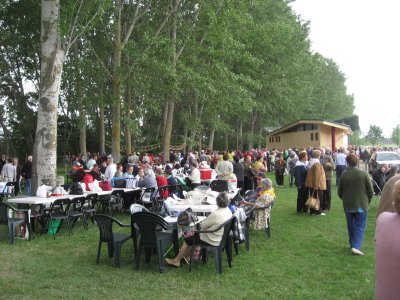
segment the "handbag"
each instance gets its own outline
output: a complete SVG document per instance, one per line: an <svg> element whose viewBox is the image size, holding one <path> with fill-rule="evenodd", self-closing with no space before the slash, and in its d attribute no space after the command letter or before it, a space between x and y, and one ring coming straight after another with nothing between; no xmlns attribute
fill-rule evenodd
<svg viewBox="0 0 400 300"><path fill-rule="evenodd" d="M197 216L194 214L193 210L189 207L184 211L180 213L177 220L177 224L181 226L188 226L192 223L197 222L198 220Z"/></svg>
<svg viewBox="0 0 400 300"><path fill-rule="evenodd" d="M124 179L115 179L114 182L114 187L117 188L125 188L126 186L126 180Z"/></svg>
<svg viewBox="0 0 400 300"><path fill-rule="evenodd" d="M253 177L257 176L257 173L250 165L249 169L249 173L251 177Z"/></svg>
<svg viewBox="0 0 400 300"><path fill-rule="evenodd" d="M76 182L71 185L69 190L69 194L74 195L83 195L84 193L82 186L79 182Z"/></svg>
<svg viewBox="0 0 400 300"><path fill-rule="evenodd" d="M99 183L99 187L104 191L111 191L112 189L112 187L110 181L100 181Z"/></svg>
<svg viewBox="0 0 400 300"><path fill-rule="evenodd" d="M319 210L320 208L320 202L318 194L318 190L317 192L317 196L315 198L312 193L309 197L306 202L305 205L315 210Z"/></svg>
<svg viewBox="0 0 400 300"><path fill-rule="evenodd" d="M90 191L97 192L102 191L102 190L99 186L99 181L95 180L93 182L88 184Z"/></svg>

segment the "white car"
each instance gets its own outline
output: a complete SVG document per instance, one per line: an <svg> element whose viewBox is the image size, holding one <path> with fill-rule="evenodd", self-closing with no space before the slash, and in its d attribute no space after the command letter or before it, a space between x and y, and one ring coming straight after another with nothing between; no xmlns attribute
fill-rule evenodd
<svg viewBox="0 0 400 300"><path fill-rule="evenodd" d="M379 152L375 152L371 157L369 161L368 168L370 173L374 173L375 171L379 169L382 164L387 164L389 169L392 165L398 165L400 168L400 154L394 151L381 151Z"/></svg>

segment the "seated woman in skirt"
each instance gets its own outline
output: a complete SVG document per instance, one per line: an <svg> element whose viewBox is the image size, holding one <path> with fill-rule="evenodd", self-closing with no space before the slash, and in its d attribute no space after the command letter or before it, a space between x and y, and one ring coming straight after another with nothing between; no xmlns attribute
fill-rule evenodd
<svg viewBox="0 0 400 300"><path fill-rule="evenodd" d="M218 195L216 199L216 203L218 207L217 210L213 211L207 218L202 221L201 226L201 230L213 230L217 228L224 223L230 218L232 217L232 213L228 207L229 199L227 194L224 192ZM174 267L180 267L180 261L184 258L190 257L191 251L191 247L194 241L194 235L186 238L178 254L174 259L165 258L166 263ZM220 244L223 234L223 228L222 228L216 232L210 233L200 233L200 239L204 244L208 244L213 246L217 246Z"/></svg>

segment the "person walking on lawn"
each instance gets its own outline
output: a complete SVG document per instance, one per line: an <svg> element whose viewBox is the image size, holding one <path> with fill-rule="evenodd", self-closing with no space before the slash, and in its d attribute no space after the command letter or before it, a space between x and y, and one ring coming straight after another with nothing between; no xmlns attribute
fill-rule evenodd
<svg viewBox="0 0 400 300"><path fill-rule="evenodd" d="M339 180L338 191L338 195L342 200L346 218L349 237L349 242L352 254L361 255L365 255L361 250L366 224L368 213L368 207L373 195L373 187L368 173L358 168L358 155L351 153L346 157L346 161L349 167L349 169L342 174Z"/></svg>

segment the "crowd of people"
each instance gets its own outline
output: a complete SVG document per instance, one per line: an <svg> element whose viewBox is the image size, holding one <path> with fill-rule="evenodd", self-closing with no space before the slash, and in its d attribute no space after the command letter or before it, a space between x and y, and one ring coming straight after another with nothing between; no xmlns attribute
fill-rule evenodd
<svg viewBox="0 0 400 300"><path fill-rule="evenodd" d="M382 164L371 174L359 167L362 160L365 166L374 152L387 149L368 148L364 149L355 147L346 149L342 148L332 150L324 147L316 148L310 147L306 149L294 149L279 150L255 149L248 151L191 151L187 154L171 151L169 159L165 163L162 154L158 155L146 153L133 153L119 162L114 162L113 156L87 153L70 158L67 154L64 159L65 169L74 181L109 180L114 187L118 179L125 179L132 183L130 187L157 188L164 186L186 185L188 189L194 189L202 183L201 170L214 170L219 180L227 181L230 190L237 187L241 189L242 199L238 206L245 208L251 206L260 209L254 212L253 228L258 229L264 228L270 212L259 208L267 207L276 200L273 182L267 177L268 173L273 173L275 178L275 187L279 189L284 186L286 177L290 188L297 188L296 210L299 215L305 213L315 216L323 216L330 212L332 184L337 185L337 193L342 202L348 231L350 251L356 255L364 255L361 249L368 215L368 207L373 195L382 193L377 213L376 252L377 297L383 299L388 295L398 294L392 276L388 276L393 270L400 271L400 265L394 262L398 261L400 238L398 227L400 212L400 179L399 168L396 164L389 168L387 164ZM22 177L27 195L31 194L30 186L32 174L32 156L28 156L22 167L18 164L18 159L4 156L0 161L1 181L14 181L19 182ZM216 228L231 217L231 210L227 209L229 202L226 194L222 193L217 197L218 209L210 215L202 224L202 229L211 229ZM188 237L177 257L166 262L175 267L180 266L180 261L189 254L192 240ZM222 235L221 231L210 235L199 236L205 244L217 245ZM317 198L321 204L318 209L307 207L306 202L309 197ZM168 197L168 193L176 193L170 189L164 197ZM335 183L331 183L335 172ZM15 192L17 195L20 189L16 187Z"/></svg>
<svg viewBox="0 0 400 300"><path fill-rule="evenodd" d="M350 252L355 255L363 256L362 247L368 216L368 208L374 193L382 192L377 214L376 243L376 299L387 299L400 293L394 274L400 271L400 266L397 262L399 257L400 233L398 226L400 218L400 178L398 166L388 167L384 164L371 175L373 180L365 169L360 167L360 161L368 162L370 156L376 151L382 149L340 148L334 151L325 147L310 149L264 150L212 152L208 151L193 151L185 155L181 153L171 153L169 162L162 167L162 157L145 154L133 154L121 163L114 165L111 156L99 161L99 155L91 157L96 161L91 166L91 171L99 174L98 178L111 179L115 176L125 178L132 176L136 177L141 186L159 186L163 184L172 185L176 183L175 176L178 170L188 175L185 183L192 189L201 184L200 169L211 168L218 174L218 178L233 183L240 188L244 199L239 205L242 207L251 206L258 208L266 207L276 199L272 181L266 175L271 171L275 176L275 187L279 189L284 186L286 177L290 188L297 188L297 201L296 210L300 215L305 213L315 216L323 216L330 212L332 184L337 185L337 193L342 202L347 227ZM231 217L226 194L220 194L217 199L218 209L203 222L202 229L215 229ZM170 266L179 267L182 258L186 258L191 253L192 237L187 237L179 253L175 258L165 260ZM257 229L264 229L270 210L258 210L254 215L253 226ZM212 234L203 234L200 238L203 244L217 245L222 237L222 230ZM305 201L311 196L318 198L320 202L319 209L308 208ZM78 163L89 169L90 164L82 160ZM374 191L373 182L377 184L378 190ZM102 167L97 169L97 164Z"/></svg>

